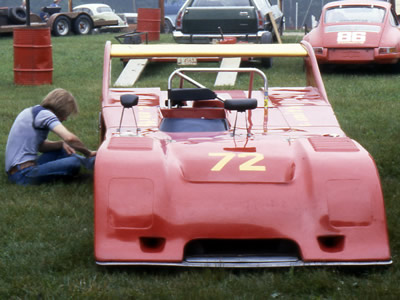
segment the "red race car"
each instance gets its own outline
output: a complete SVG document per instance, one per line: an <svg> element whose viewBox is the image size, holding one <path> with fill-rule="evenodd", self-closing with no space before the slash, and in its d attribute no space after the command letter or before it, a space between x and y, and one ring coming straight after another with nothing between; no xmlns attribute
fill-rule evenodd
<svg viewBox="0 0 400 300"><path fill-rule="evenodd" d="M393 64L397 63L400 57L400 31L398 19L390 3L383 1L363 1L354 0L350 1L342 1L330 2L324 6L318 26L308 33L303 39L309 42L313 48L319 64L365 64L369 63L384 64Z"/></svg>
<svg viewBox="0 0 400 300"><path fill-rule="evenodd" d="M94 179L95 221L95 258L98 265L157 265L180 266L236 267L312 266L317 265L383 265L391 263L385 212L379 177L374 161L366 150L342 131L328 100L312 47L307 41L300 44L247 44L197 45L191 44L113 45L108 41L105 47L101 117L101 142L96 159ZM135 87L118 88L111 86L111 66L113 60L159 57L273 57L299 57L306 62L306 85L298 87L270 87L265 74L257 68L184 68L173 71L166 82L168 89ZM214 90L204 86L212 72L242 72L241 79L249 78L248 90ZM252 88L256 84L262 88Z"/></svg>

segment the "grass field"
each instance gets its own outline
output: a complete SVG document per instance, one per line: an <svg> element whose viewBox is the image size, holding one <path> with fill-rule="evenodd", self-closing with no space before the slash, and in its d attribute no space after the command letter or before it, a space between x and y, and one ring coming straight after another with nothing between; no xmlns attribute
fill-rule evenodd
<svg viewBox="0 0 400 300"><path fill-rule="evenodd" d="M140 268L117 268L107 269L96 266L93 253L93 204L92 181L65 183L28 187L20 187L8 183L4 172L0 179L0 299L221 299L400 299L400 269L399 265L400 235L397 231L400 226L400 148L398 140L400 136L400 74L387 69L360 69L322 73L328 95L343 129L350 136L362 144L375 159L380 173L385 199L391 247L394 264L388 267L348 268L299 268L234 270L230 269ZM99 35L52 38L54 67L53 85L33 86L18 86L13 84L13 37L0 37L0 154L1 166L4 170L4 153L8 132L16 115L24 108L39 103L50 90L61 87L71 91L78 98L81 114L65 123L75 133L91 148L98 147L98 117L102 75L102 63L105 40L115 40L113 35ZM266 72L271 86L288 85L301 85L302 62L298 60L282 59L274 61L274 67ZM139 85L166 87L166 78L173 65L148 67ZM170 39L162 36L162 42Z"/></svg>

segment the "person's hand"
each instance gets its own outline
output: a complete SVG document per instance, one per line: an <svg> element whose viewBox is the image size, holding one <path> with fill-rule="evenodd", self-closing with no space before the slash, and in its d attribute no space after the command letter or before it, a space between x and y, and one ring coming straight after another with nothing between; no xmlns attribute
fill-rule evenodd
<svg viewBox="0 0 400 300"><path fill-rule="evenodd" d="M70 155L76 153L75 149L74 149L66 143L64 141L63 144L63 148L69 156Z"/></svg>
<svg viewBox="0 0 400 300"><path fill-rule="evenodd" d="M90 151L90 153L88 157L92 157L96 156L97 152L98 151Z"/></svg>

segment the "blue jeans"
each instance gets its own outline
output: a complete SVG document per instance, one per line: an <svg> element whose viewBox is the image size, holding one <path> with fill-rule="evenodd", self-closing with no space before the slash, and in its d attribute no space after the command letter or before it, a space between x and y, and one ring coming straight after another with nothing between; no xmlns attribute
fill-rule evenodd
<svg viewBox="0 0 400 300"><path fill-rule="evenodd" d="M38 184L49 182L53 181L57 179L70 178L75 176L79 173L81 166L82 166L89 170L93 170L94 166L95 157L86 158L76 154L68 155L62 148L62 150L46 152L39 156L36 162L38 164L18 171L12 175L8 175L9 180L14 183L21 185Z"/></svg>

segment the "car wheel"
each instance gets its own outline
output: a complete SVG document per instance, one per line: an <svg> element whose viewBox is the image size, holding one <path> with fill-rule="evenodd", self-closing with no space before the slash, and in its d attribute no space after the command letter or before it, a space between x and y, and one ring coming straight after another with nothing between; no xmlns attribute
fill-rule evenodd
<svg viewBox="0 0 400 300"><path fill-rule="evenodd" d="M14 7L8 9L8 17L10 21L14 24L25 24L26 22L26 17L27 17L25 9L21 7Z"/></svg>
<svg viewBox="0 0 400 300"><path fill-rule="evenodd" d="M174 28L170 20L166 19L164 23L164 33L172 33Z"/></svg>
<svg viewBox="0 0 400 300"><path fill-rule="evenodd" d="M71 23L70 19L65 16L60 16L55 19L55 20L52 27L53 34L56 36L63 36L68 35L71 29Z"/></svg>
<svg viewBox="0 0 400 300"><path fill-rule="evenodd" d="M83 35L90 34L93 28L92 21L89 16L83 15L82 15L75 19L75 20L73 24L73 30L76 34Z"/></svg>
<svg viewBox="0 0 400 300"><path fill-rule="evenodd" d="M278 31L279 31L280 36L284 35L283 34L284 26L284 18L282 17L280 22L280 26Z"/></svg>
<svg viewBox="0 0 400 300"><path fill-rule="evenodd" d="M260 44L271 44L273 39L272 37L272 33L268 32L264 32L260 39ZM264 67L269 68L271 68L273 63L272 62L272 58L270 57L264 57L266 58L261 58L261 63Z"/></svg>

